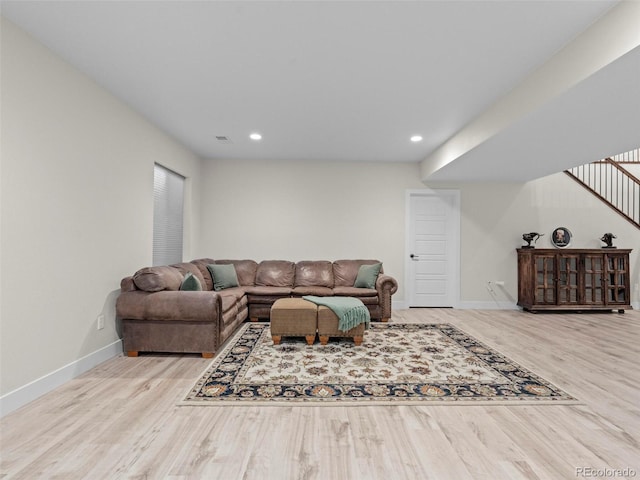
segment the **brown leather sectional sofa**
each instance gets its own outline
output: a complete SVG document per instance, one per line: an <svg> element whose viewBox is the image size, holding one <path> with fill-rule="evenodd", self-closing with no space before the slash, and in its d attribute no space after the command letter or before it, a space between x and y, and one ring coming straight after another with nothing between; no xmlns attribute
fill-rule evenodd
<svg viewBox="0 0 640 480"><path fill-rule="evenodd" d="M328 296L350 296L359 298L369 309L372 319L386 321L391 317L391 297L397 290L397 280L380 271L374 288L354 287L360 266L380 263L376 260L302 261L267 260L259 263L252 260L215 260L207 258L168 266L146 267L121 281L121 292L116 305L117 317L121 321L124 349L129 356L135 356L140 352L185 352L200 353L206 357L213 356L225 340L231 336L245 319L269 319L271 306L277 299L307 295ZM207 265L234 265L239 286L216 291ZM203 291L180 291L182 282L188 272L197 278Z"/></svg>

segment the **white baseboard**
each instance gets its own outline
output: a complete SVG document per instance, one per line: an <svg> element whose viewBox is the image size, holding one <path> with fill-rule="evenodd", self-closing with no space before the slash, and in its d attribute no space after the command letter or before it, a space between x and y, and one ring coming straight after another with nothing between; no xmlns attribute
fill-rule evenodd
<svg viewBox="0 0 640 480"><path fill-rule="evenodd" d="M122 340L118 340L104 347L48 374L0 397L0 417L2 417L47 393L82 374L101 363L123 353Z"/></svg>
<svg viewBox="0 0 640 480"><path fill-rule="evenodd" d="M453 308L460 309L496 310L511 310L518 309L517 305L514 303L506 301L501 302L489 301L459 301L458 304L453 306ZM407 305L405 301L398 301L392 300L392 309L396 310L407 309Z"/></svg>
<svg viewBox="0 0 640 480"><path fill-rule="evenodd" d="M461 309L490 310L520 310L516 303L505 301L498 302L492 301L461 301L452 308ZM406 302L402 301L392 301L392 308L395 310L407 309ZM634 310L640 310L640 302L630 302Z"/></svg>
<svg viewBox="0 0 640 480"><path fill-rule="evenodd" d="M518 308L517 304L512 302L506 301L460 301L456 307L456 308L461 309L489 310L517 310Z"/></svg>

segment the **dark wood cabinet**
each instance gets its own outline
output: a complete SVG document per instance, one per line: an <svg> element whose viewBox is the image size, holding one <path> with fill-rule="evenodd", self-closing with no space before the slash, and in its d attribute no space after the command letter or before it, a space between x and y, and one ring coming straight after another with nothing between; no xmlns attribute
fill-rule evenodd
<svg viewBox="0 0 640 480"><path fill-rule="evenodd" d="M554 310L617 310L621 313L630 308L630 294L629 249L554 249L518 248L518 305L529 311Z"/></svg>

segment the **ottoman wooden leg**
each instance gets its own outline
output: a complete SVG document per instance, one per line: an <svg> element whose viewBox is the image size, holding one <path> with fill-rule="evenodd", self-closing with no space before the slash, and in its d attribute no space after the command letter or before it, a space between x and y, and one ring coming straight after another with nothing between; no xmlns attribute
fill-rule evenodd
<svg viewBox="0 0 640 480"><path fill-rule="evenodd" d="M130 357L138 357L139 352L137 351L127 351L127 356Z"/></svg>
<svg viewBox="0 0 640 480"><path fill-rule="evenodd" d="M329 336L325 335L320 335L319 338L322 346L323 345L327 345L327 344L329 340Z"/></svg>
<svg viewBox="0 0 640 480"><path fill-rule="evenodd" d="M214 353L212 352L202 352L201 354L202 358L212 358L214 357Z"/></svg>
<svg viewBox="0 0 640 480"><path fill-rule="evenodd" d="M275 301L270 310L270 326L272 338L275 346L279 344L282 336L289 337L304 337L308 345L313 345L316 336L317 328L317 306L313 303L301 298L280 298Z"/></svg>
<svg viewBox="0 0 640 480"><path fill-rule="evenodd" d="M359 346L361 345L363 341L363 337L361 336L354 336L353 339L355 346Z"/></svg>
<svg viewBox="0 0 640 480"><path fill-rule="evenodd" d="M382 318L381 321L386 323L387 322L391 319L387 317L388 318Z"/></svg>
<svg viewBox="0 0 640 480"><path fill-rule="evenodd" d="M253 322L257 322L259 319L259 317L250 317L250 321Z"/></svg>

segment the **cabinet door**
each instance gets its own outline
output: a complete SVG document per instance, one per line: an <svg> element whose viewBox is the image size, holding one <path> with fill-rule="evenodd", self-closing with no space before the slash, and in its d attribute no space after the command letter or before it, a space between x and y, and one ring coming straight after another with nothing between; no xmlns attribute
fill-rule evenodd
<svg viewBox="0 0 640 480"><path fill-rule="evenodd" d="M580 303L579 292L579 255L568 255L560 254L558 258L558 305L576 305Z"/></svg>
<svg viewBox="0 0 640 480"><path fill-rule="evenodd" d="M536 255L535 260L535 299L534 303L539 305L541 304L545 305L547 304L554 305L557 303L556 288L556 262L555 255Z"/></svg>
<svg viewBox="0 0 640 480"><path fill-rule="evenodd" d="M604 255L598 254L585 254L584 257L584 304L591 305L604 305L604 278L605 274Z"/></svg>
<svg viewBox="0 0 640 480"><path fill-rule="evenodd" d="M606 265L606 300L607 304L629 304L629 273L628 256L621 254L608 254Z"/></svg>

